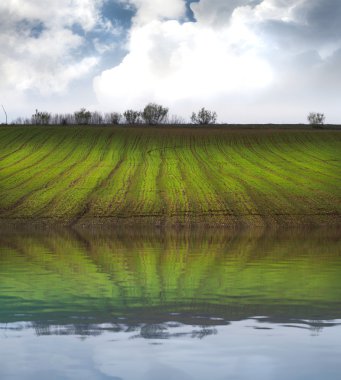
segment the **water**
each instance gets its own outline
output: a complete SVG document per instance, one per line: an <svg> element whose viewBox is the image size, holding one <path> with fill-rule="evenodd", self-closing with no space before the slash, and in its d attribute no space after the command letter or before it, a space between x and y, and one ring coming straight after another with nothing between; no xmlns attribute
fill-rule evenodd
<svg viewBox="0 0 341 380"><path fill-rule="evenodd" d="M249 379L341 379L341 266L340 233L336 231L233 232L221 231L134 231L77 231L65 230L37 232L27 231L0 232L0 379L112 379L116 380Z"/></svg>

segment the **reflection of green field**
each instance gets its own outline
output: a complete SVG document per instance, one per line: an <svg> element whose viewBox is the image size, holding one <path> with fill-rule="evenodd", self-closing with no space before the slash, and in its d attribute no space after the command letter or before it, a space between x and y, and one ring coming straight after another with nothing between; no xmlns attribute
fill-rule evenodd
<svg viewBox="0 0 341 380"><path fill-rule="evenodd" d="M116 218L149 218L159 221L183 222L196 221L254 224L271 223L275 221L291 223L303 222L339 221L341 206L340 198L341 178L341 132L337 131L255 129L251 130L221 129L172 128L48 127L1 127L0 135L0 218L58 218L66 221L87 220L97 217Z"/></svg>
<svg viewBox="0 0 341 380"><path fill-rule="evenodd" d="M20 319L12 315L25 313L40 315L58 313L75 316L90 313L116 316L129 311L147 309L189 312L204 312L209 309L236 307L243 309L245 314L275 314L285 310L294 317L303 313L306 318L318 315L341 317L341 261L338 239L330 233L328 237L313 234L304 237L297 235L258 237L246 234L238 235L196 235L133 237L124 235L87 237L65 233L51 236L18 235L2 236L0 243L0 320Z"/></svg>

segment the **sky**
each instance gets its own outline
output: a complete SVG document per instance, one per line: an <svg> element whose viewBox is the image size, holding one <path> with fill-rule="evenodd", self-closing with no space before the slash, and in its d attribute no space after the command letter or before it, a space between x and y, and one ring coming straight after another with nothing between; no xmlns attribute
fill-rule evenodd
<svg viewBox="0 0 341 380"><path fill-rule="evenodd" d="M192 112L204 107L218 113L218 122L235 123L305 123L307 114L312 111L325 113L327 123L341 123L341 0L74 0L1 0L0 6L0 104L4 105L10 121L19 116L30 116L37 109L54 113L74 112L82 107L103 112L122 112L128 109L141 109L150 101L169 107L171 115L182 116L187 122ZM0 113L0 123L5 122L5 116Z"/></svg>

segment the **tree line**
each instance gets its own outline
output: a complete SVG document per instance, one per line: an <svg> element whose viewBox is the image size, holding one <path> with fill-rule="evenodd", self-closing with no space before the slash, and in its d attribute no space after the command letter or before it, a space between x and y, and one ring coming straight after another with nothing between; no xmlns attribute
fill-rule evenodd
<svg viewBox="0 0 341 380"><path fill-rule="evenodd" d="M152 126L161 124L180 125L190 124L183 118L175 115L169 117L169 109L158 104L154 103L150 103L141 111L129 109L122 113L117 112L103 113L96 111L92 112L84 108L73 113L57 114L52 114L48 112L36 110L34 114L29 118L18 118L12 122L12 124L25 125L120 125L118 124L135 125L143 124ZM205 125L216 124L217 120L217 113L209 110L203 107L197 113L193 112L190 118L191 124L198 125ZM318 128L322 127L325 121L325 114L316 112L310 112L307 117L308 123L313 127ZM7 114L3 106L2 107L6 117L6 125L7 123Z"/></svg>
<svg viewBox="0 0 341 380"><path fill-rule="evenodd" d="M34 114L29 118L18 118L11 124L32 125L117 125L121 124L132 125L140 125L138 124L153 125L167 124L178 125L187 124L184 118L175 115L169 116L169 109L158 104L154 103L150 103L141 111L129 109L122 113L117 112L103 113L96 111L92 112L83 108L73 113L57 114L52 114L48 112L36 110ZM191 116L191 123L201 125L216 124L217 118L217 113L213 111L208 110L203 107L197 113L193 112Z"/></svg>

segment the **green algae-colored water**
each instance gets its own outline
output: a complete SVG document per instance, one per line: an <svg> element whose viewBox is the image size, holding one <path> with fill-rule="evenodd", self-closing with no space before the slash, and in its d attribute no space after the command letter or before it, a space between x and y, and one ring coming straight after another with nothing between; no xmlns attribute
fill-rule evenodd
<svg viewBox="0 0 341 380"><path fill-rule="evenodd" d="M235 232L221 230L141 231L135 229L110 231L63 230L38 232L30 231L2 231L0 235L0 379L9 379L167 379L338 379L341 372L341 266L340 233L336 230L296 230L276 232L253 231Z"/></svg>

